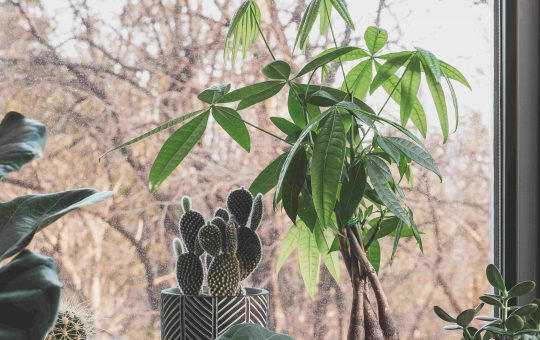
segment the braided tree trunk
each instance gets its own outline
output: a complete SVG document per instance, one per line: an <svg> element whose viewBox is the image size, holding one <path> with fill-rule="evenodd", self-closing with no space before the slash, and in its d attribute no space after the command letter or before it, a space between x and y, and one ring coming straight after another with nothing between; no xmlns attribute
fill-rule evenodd
<svg viewBox="0 0 540 340"><path fill-rule="evenodd" d="M399 340L399 335L394 323L386 296L383 290L376 272L367 257L365 249L361 244L358 237L351 228L345 228L346 234L340 238L341 250L349 275L353 289L353 297L348 335L348 340ZM367 294L369 293L368 282L373 290L376 301L372 303L369 299Z"/></svg>

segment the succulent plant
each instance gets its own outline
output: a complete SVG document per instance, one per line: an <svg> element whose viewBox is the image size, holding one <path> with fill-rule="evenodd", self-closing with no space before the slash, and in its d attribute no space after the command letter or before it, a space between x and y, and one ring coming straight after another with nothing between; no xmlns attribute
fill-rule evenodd
<svg viewBox="0 0 540 340"><path fill-rule="evenodd" d="M77 304L69 299L63 299L61 302L57 318L53 327L47 335L46 334L45 340L81 340L92 339L95 332L92 317L85 304Z"/></svg>
<svg viewBox="0 0 540 340"><path fill-rule="evenodd" d="M262 245L256 231L260 225L263 213L262 195L258 194L254 198L248 190L241 188L231 192L227 199L227 208L218 208L209 222L205 222L204 217L198 212L192 209L192 203L189 197L183 197L181 202L184 213L181 218L179 228L182 240L176 237L173 241L173 248L177 257L176 271L178 285L184 294L193 295L204 293L208 291L211 295L220 296L236 295L241 289L240 282L248 276L256 268L260 261ZM208 269L205 286L205 267ZM205 255L201 262L201 254Z"/></svg>

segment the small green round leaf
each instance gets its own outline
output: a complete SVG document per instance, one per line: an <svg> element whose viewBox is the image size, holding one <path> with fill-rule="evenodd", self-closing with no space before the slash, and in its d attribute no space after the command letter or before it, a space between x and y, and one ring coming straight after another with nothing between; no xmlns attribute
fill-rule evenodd
<svg viewBox="0 0 540 340"><path fill-rule="evenodd" d="M437 316L443 320L449 322L457 322L455 321L457 320L452 317L445 311L440 307L438 306L434 306L434 311Z"/></svg>
<svg viewBox="0 0 540 340"><path fill-rule="evenodd" d="M475 310L473 309L467 309L459 314L456 319L456 323L461 326L463 327L467 327L474 318L475 314Z"/></svg>
<svg viewBox="0 0 540 340"><path fill-rule="evenodd" d="M486 269L486 275L489 282L493 287L499 289L499 290L504 292L506 291L506 287L504 281L500 272L496 266L492 264L489 264Z"/></svg>
<svg viewBox="0 0 540 340"><path fill-rule="evenodd" d="M530 316L531 318L537 325L540 324L540 299L535 299L531 302L534 304L538 306L539 308L536 309Z"/></svg>
<svg viewBox="0 0 540 340"><path fill-rule="evenodd" d="M523 318L518 315L514 314L515 315L512 315L507 319L505 324L506 324L507 329L513 332L516 332L520 330L524 327L524 322Z"/></svg>
<svg viewBox="0 0 540 340"><path fill-rule="evenodd" d="M525 281L519 283L513 287L509 290L508 295L509 298L526 295L527 294L531 292L535 289L535 282L533 281Z"/></svg>
<svg viewBox="0 0 540 340"><path fill-rule="evenodd" d="M516 309L512 314L513 315L518 315L524 317L534 312L538 309L538 306L535 304L527 304Z"/></svg>
<svg viewBox="0 0 540 340"><path fill-rule="evenodd" d="M499 300L493 297L484 295L480 297L480 300L485 303L491 305L499 307L502 307L502 302Z"/></svg>

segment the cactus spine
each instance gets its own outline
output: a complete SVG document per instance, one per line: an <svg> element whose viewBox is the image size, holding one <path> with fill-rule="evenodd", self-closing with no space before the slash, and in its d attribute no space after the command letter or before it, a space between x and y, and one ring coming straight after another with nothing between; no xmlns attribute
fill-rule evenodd
<svg viewBox="0 0 540 340"><path fill-rule="evenodd" d="M173 239L173 248L177 258L176 272L178 285L184 294L193 295L200 294L203 287L203 294L208 293L215 296L226 296L235 295L240 292L240 282L255 270L261 259L261 241L256 232L260 225L263 214L262 194L258 194L254 198L248 190L241 188L231 192L227 199L227 209L219 208L215 211L214 217L207 223L200 213L192 209L192 201L187 197L183 197L181 203L184 213L181 218L179 228L182 239ZM204 257L206 261L203 267L200 255L206 253ZM205 282L205 270L206 266L208 270Z"/></svg>
<svg viewBox="0 0 540 340"><path fill-rule="evenodd" d="M76 304L70 299L62 299L56 321L53 327L47 335L44 340L85 340L93 338L95 331L93 324L92 316L85 304Z"/></svg>

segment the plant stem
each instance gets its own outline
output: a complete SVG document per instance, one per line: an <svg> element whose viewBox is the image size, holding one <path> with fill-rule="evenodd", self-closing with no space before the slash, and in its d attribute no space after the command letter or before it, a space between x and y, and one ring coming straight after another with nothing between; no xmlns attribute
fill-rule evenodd
<svg viewBox="0 0 540 340"><path fill-rule="evenodd" d="M252 123L241 118L239 118L225 111L222 112L224 112L235 119L239 120L252 127L275 138L281 141L290 145L292 145L293 144L280 137Z"/></svg>
<svg viewBox="0 0 540 340"><path fill-rule="evenodd" d="M265 36L262 31L258 21L256 17L252 7L250 5L250 9L251 15L252 15L257 27L260 34L265 44L267 49L269 52L271 56L274 61L276 60L276 58Z"/></svg>
<svg viewBox="0 0 540 340"><path fill-rule="evenodd" d="M330 13L327 6L326 1L323 1L323 5L325 6L326 12L325 10L326 14L328 20L332 38L336 49L338 48L337 41L334 32L330 17ZM343 75L344 81L346 88L348 94L351 95L351 92L349 87L347 83L346 76L341 58L340 56L338 59L341 70Z"/></svg>

